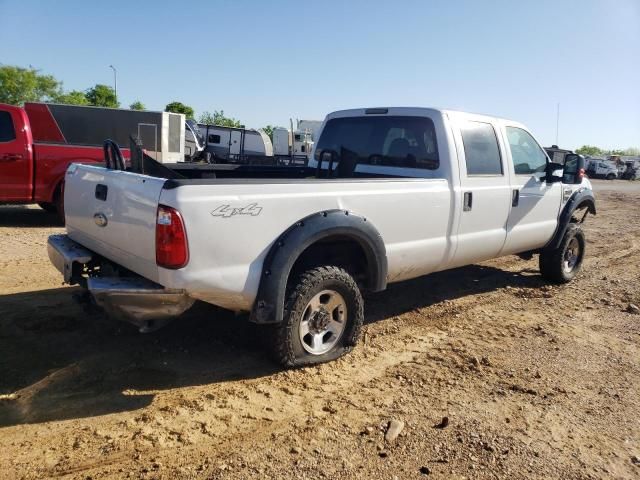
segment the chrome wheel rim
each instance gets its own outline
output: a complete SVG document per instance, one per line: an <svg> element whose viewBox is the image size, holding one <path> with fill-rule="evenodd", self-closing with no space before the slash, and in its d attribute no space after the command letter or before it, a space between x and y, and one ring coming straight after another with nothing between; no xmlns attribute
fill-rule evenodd
<svg viewBox="0 0 640 480"><path fill-rule="evenodd" d="M571 273L577 265L580 255L580 244L576 238L572 238L567 246L564 255L563 266L565 273Z"/></svg>
<svg viewBox="0 0 640 480"><path fill-rule="evenodd" d="M308 303L303 312L302 319L299 326L299 336L303 349L312 355L321 355L331 350L339 340L345 329L348 311L345 300L341 294L333 290L323 290L314 296Z"/></svg>

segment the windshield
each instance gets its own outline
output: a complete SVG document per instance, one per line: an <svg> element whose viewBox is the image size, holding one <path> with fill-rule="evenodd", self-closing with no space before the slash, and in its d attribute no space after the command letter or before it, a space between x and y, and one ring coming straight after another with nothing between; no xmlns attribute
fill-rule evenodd
<svg viewBox="0 0 640 480"><path fill-rule="evenodd" d="M354 117L336 118L328 121L320 137L315 153L315 160L320 161L322 153L331 152L338 159L347 152L359 164L366 164L435 170L439 168L439 161L434 124L431 119L424 117L396 116L377 116L375 117Z"/></svg>

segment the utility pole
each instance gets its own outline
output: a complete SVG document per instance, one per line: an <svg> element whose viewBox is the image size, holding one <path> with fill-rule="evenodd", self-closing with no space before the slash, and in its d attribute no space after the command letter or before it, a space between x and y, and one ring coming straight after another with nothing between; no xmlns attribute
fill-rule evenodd
<svg viewBox="0 0 640 480"><path fill-rule="evenodd" d="M556 131L556 140L555 145L558 146L559 144L559 139L558 141L559 135L559 126L560 108L560 104L558 101L557 106L557 112Z"/></svg>
<svg viewBox="0 0 640 480"><path fill-rule="evenodd" d="M114 76L114 93L116 100L116 104L117 102L117 71L115 67L113 65L109 65L109 67L113 70Z"/></svg>

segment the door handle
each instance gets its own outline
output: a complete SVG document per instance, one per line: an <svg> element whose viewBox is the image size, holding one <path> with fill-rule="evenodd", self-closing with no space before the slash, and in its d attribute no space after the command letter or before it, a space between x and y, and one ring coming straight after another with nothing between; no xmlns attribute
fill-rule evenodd
<svg viewBox="0 0 640 480"><path fill-rule="evenodd" d="M472 209L473 197L472 192L464 192L463 201L463 211L471 211Z"/></svg>
<svg viewBox="0 0 640 480"><path fill-rule="evenodd" d="M4 162L8 162L20 160L24 157L20 154L6 154L0 157L0 161Z"/></svg>
<svg viewBox="0 0 640 480"><path fill-rule="evenodd" d="M512 207L517 207L519 203L519 189L514 189L512 192Z"/></svg>

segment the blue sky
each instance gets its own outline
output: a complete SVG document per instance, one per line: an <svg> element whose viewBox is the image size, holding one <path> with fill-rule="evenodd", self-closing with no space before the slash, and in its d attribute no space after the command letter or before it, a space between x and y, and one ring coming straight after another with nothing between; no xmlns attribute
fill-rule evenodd
<svg viewBox="0 0 640 480"><path fill-rule="evenodd" d="M573 148L586 143L608 148L640 146L640 0L472 1L254 1L124 2L0 0L0 63L36 67L61 79L66 89L84 89L96 83L113 84L111 63L118 69L118 95L124 106L139 98L149 109L161 109L173 99L193 106L196 112L222 110L253 128L268 124L288 125L288 118L321 119L332 110L364 106L437 106L509 117L527 124L546 146L556 141L556 104L560 102L560 145Z"/></svg>

